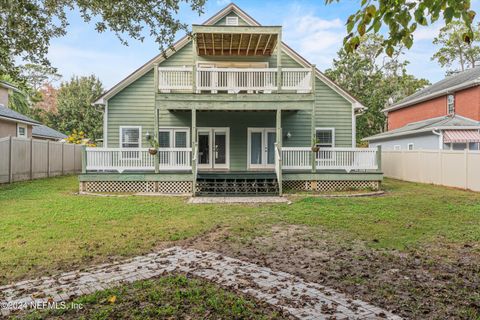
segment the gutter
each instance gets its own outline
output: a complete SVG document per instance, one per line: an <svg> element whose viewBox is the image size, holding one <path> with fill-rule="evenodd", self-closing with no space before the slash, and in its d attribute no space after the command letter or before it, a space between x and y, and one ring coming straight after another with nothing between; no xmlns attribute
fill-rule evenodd
<svg viewBox="0 0 480 320"><path fill-rule="evenodd" d="M370 141L388 139L394 137L402 136L406 135L410 135L414 134L427 132L439 130L479 130L480 126L480 125L478 126L469 126L447 127L437 127L433 128L421 129L413 131L409 131L398 133L396 133L389 135L377 137L373 136L371 137L363 138L362 141Z"/></svg>
<svg viewBox="0 0 480 320"><path fill-rule="evenodd" d="M466 83L452 87L436 92L430 94L407 102L397 104L387 108L385 108L381 111L386 112L392 111L406 107L435 98L459 91L465 89L476 86L480 85L480 79L476 79Z"/></svg>

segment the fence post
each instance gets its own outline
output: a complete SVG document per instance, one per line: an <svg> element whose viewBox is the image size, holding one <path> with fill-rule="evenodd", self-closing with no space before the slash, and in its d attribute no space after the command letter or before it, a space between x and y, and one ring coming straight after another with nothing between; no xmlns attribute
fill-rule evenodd
<svg viewBox="0 0 480 320"><path fill-rule="evenodd" d="M33 180L33 138L30 138L30 180Z"/></svg>
<svg viewBox="0 0 480 320"><path fill-rule="evenodd" d="M464 153L465 169L465 189L468 190L469 183L468 178L468 149L464 149ZM467 146L468 148L468 143Z"/></svg>
<svg viewBox="0 0 480 320"><path fill-rule="evenodd" d="M61 175L63 176L64 174L64 143L61 144L62 148L61 146L62 163Z"/></svg>
<svg viewBox="0 0 480 320"><path fill-rule="evenodd" d="M13 182L13 171L12 167L13 163L13 154L12 149L13 151L12 141L12 137L10 134L9 139L9 175L8 182L11 183Z"/></svg>
<svg viewBox="0 0 480 320"><path fill-rule="evenodd" d="M82 145L82 152L81 150L82 158L82 174L85 174L86 172L87 160L86 145Z"/></svg>
<svg viewBox="0 0 480 320"><path fill-rule="evenodd" d="M376 153L377 161L377 165L378 171L382 171L382 147L383 146L379 145L377 147L377 155Z"/></svg>
<svg viewBox="0 0 480 320"><path fill-rule="evenodd" d="M47 140L47 177L50 177L50 140Z"/></svg>

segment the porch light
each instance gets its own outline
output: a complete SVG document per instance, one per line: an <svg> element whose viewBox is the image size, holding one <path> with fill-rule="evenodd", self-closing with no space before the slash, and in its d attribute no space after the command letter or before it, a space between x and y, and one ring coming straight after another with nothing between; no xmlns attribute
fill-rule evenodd
<svg viewBox="0 0 480 320"><path fill-rule="evenodd" d="M293 136L292 135L290 131L288 133L287 131L286 138L289 139Z"/></svg>
<svg viewBox="0 0 480 320"><path fill-rule="evenodd" d="M147 131L146 135L145 136L146 140L149 141L152 139L152 135Z"/></svg>

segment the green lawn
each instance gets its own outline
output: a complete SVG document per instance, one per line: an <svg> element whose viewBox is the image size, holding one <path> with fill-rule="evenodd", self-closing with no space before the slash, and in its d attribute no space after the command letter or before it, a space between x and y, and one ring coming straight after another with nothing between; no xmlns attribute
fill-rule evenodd
<svg viewBox="0 0 480 320"><path fill-rule="evenodd" d="M21 319L30 320L40 320L47 319L51 320L86 319L193 319L287 319L271 308L250 298L228 292L216 286L206 282L177 275L157 279L139 282L99 292L79 298L70 303L66 304L66 309L43 311L35 311L21 315Z"/></svg>
<svg viewBox="0 0 480 320"><path fill-rule="evenodd" d="M337 235L338 241L363 240L371 247L404 250L438 243L459 245L480 243L480 194L440 187L386 180L384 186L387 192L386 196L365 198L317 198L309 196L295 197L294 203L256 206L234 205L188 205L182 197L102 197L77 195L78 187L77 177L69 176L0 186L0 280L1 284L24 278L30 278L125 256L131 256L149 252L166 241L174 241L196 237L218 227L229 227L234 236L245 239L267 232L276 224L293 224L320 227Z"/></svg>

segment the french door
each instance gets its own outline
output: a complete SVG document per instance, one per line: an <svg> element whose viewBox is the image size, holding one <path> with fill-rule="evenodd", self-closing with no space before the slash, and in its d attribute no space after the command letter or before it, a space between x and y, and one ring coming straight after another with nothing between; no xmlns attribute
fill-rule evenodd
<svg viewBox="0 0 480 320"><path fill-rule="evenodd" d="M248 169L265 169L269 168L273 169L275 164L275 153L276 131L274 128L248 128Z"/></svg>
<svg viewBox="0 0 480 320"><path fill-rule="evenodd" d="M198 168L203 169L229 169L229 143L229 128L197 128L198 154Z"/></svg>

